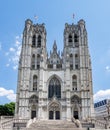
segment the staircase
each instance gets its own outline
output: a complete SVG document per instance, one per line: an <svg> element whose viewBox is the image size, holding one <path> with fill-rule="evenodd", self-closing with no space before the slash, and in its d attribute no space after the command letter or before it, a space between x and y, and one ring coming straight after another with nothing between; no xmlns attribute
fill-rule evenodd
<svg viewBox="0 0 110 130"><path fill-rule="evenodd" d="M88 130L85 128L77 128L75 124L74 123L70 121L56 120L37 120L29 126L29 128L22 129L25 130Z"/></svg>
<svg viewBox="0 0 110 130"><path fill-rule="evenodd" d="M5 117L7 116L3 117L2 116L2 120L0 120L0 130L21 130L25 128L26 126L27 121L28 123L28 119L18 119L17 117L17 119L13 117L7 117L9 116Z"/></svg>
<svg viewBox="0 0 110 130"><path fill-rule="evenodd" d="M0 130L12 130L13 118L12 116L1 116L0 125Z"/></svg>

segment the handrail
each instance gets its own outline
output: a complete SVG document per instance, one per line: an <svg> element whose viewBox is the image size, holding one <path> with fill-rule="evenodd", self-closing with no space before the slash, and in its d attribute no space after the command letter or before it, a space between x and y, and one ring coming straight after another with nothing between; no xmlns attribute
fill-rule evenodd
<svg viewBox="0 0 110 130"><path fill-rule="evenodd" d="M100 126L102 128L103 127L104 128L108 125L105 123L95 119L91 119L91 123L95 123L93 124Z"/></svg>
<svg viewBox="0 0 110 130"><path fill-rule="evenodd" d="M9 120L5 120L5 118L2 119L6 121L2 121L1 119L1 129L4 129L4 127L10 126L9 123L13 123L11 124L16 123L28 123L26 122L30 119L18 119L13 117L12 119L12 117L10 118L8 117ZM7 118L7 117L6 116L6 118Z"/></svg>

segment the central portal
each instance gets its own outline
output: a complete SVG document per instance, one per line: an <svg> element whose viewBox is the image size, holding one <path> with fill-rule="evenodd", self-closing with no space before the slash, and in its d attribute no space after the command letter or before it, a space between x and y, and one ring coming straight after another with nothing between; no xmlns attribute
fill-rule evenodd
<svg viewBox="0 0 110 130"><path fill-rule="evenodd" d="M60 111L49 111L49 119L52 120L60 120Z"/></svg>
<svg viewBox="0 0 110 130"><path fill-rule="evenodd" d="M61 112L57 111L56 110L55 115L56 120L59 120L60 118L60 113Z"/></svg>
<svg viewBox="0 0 110 130"><path fill-rule="evenodd" d="M58 104L54 102L55 103L52 103L49 107L49 119L52 120L60 120L60 108L59 104Z"/></svg>

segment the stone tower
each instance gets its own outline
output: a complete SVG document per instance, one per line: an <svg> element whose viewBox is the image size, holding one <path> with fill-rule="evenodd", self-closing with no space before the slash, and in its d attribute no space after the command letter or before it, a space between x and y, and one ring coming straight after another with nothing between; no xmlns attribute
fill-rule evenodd
<svg viewBox="0 0 110 130"><path fill-rule="evenodd" d="M64 35L64 46L62 55L57 51L57 44L54 40L53 49L48 56L46 46L46 30L44 24L35 24L29 19L25 21L25 26L23 34L22 47L19 63L18 76L17 92L16 105L15 115L23 119L30 119L35 117L40 120L59 120L71 120L72 117L81 120L95 116L94 115L93 101L92 74L91 61L89 52L88 47L87 33L84 20L80 20L77 24L65 24Z"/></svg>

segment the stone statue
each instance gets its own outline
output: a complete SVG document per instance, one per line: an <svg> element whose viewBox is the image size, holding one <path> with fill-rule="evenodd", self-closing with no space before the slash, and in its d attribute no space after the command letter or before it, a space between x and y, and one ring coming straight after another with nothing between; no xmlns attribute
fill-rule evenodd
<svg viewBox="0 0 110 130"><path fill-rule="evenodd" d="M73 116L72 121L72 123L73 121L78 128L82 128L81 122L77 119L76 120Z"/></svg>

